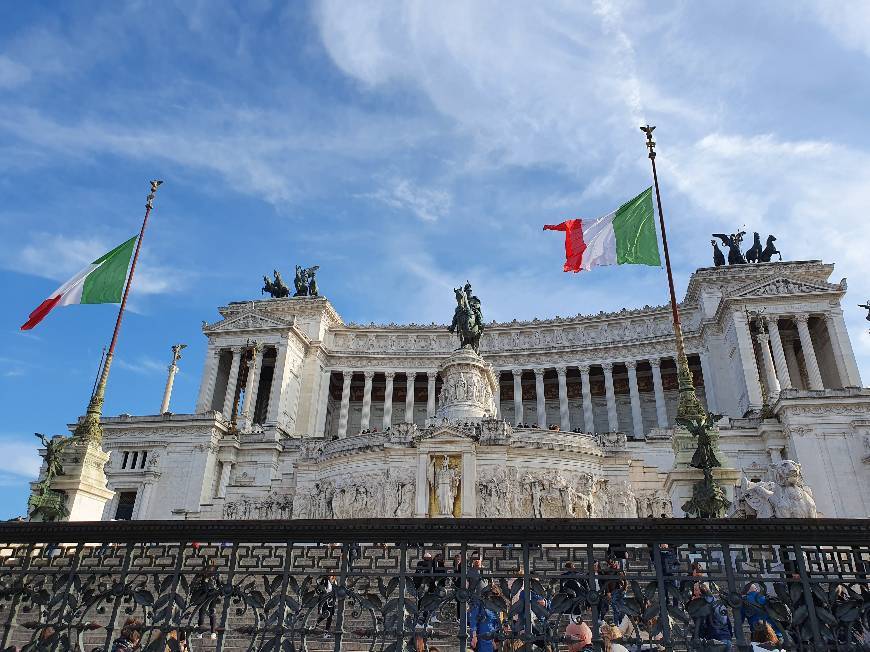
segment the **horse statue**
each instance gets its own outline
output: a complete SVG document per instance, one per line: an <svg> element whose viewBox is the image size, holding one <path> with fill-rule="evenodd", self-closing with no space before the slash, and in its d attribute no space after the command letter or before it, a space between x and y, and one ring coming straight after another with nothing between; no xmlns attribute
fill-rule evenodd
<svg viewBox="0 0 870 652"><path fill-rule="evenodd" d="M759 233L754 231L754 241L752 247L746 251L745 258L747 263L756 263L760 261L760 257L762 253L762 248Z"/></svg>
<svg viewBox="0 0 870 652"><path fill-rule="evenodd" d="M739 231L731 235L726 234L716 233L712 234L712 237L719 238L728 249L728 264L745 264L746 260L740 250L740 245L746 232L744 231Z"/></svg>
<svg viewBox="0 0 870 652"><path fill-rule="evenodd" d="M457 304L452 322L448 329L452 333L458 333L460 338L460 348L470 347L479 355L479 342L484 329L482 321L482 314L480 310L480 300L473 296L470 283L466 283L465 288L453 288Z"/></svg>
<svg viewBox="0 0 870 652"><path fill-rule="evenodd" d="M767 238L765 247L759 257L759 262L770 262L774 254L779 254L779 261L782 261L782 257L781 252L778 251L773 243L777 238L771 234Z"/></svg>
<svg viewBox="0 0 870 652"><path fill-rule="evenodd" d="M277 270L273 270L274 281L271 281L268 277L264 275L264 286L261 290L261 294L265 293L269 293L272 298L284 298L289 296L289 288L284 283L280 274Z"/></svg>

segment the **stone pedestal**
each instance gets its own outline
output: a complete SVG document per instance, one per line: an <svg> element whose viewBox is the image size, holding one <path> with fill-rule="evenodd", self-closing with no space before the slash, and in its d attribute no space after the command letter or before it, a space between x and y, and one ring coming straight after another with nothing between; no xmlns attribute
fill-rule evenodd
<svg viewBox="0 0 870 652"><path fill-rule="evenodd" d="M56 491L64 492L66 496L66 507L69 512L68 521L98 521L102 519L105 505L114 497L114 492L107 488L107 480L104 467L109 458L109 453L103 451L99 444L95 442L74 441L62 453L64 474L54 478L50 488Z"/></svg>
<svg viewBox="0 0 870 652"><path fill-rule="evenodd" d="M442 388L438 398L438 404L435 416L436 422L453 422L476 421L483 419L494 419L498 413L494 397L497 392L497 379L491 366L487 363L470 347L464 347L454 352L438 371L442 381Z"/></svg>

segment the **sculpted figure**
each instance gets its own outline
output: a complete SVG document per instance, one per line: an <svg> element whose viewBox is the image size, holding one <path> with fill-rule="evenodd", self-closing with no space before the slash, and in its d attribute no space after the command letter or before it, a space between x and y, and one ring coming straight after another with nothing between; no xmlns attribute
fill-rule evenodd
<svg viewBox="0 0 870 652"><path fill-rule="evenodd" d="M459 486L459 476L456 470L449 466L449 458L445 454L442 458L442 465L435 470L435 485L436 495L440 516L453 516L453 507Z"/></svg>
<svg viewBox="0 0 870 652"><path fill-rule="evenodd" d="M473 295L471 285L467 282L463 288L453 288L457 304L452 322L447 331L453 333L458 333L460 338L460 348L469 346L478 354L480 339L484 330L483 319L480 301L477 297Z"/></svg>
<svg viewBox="0 0 870 652"><path fill-rule="evenodd" d="M284 298L289 296L289 288L284 283L280 274L277 270L273 270L274 281L272 281L266 276L263 277L264 281L264 286L261 290L261 293L269 293L274 298Z"/></svg>
<svg viewBox="0 0 870 652"><path fill-rule="evenodd" d="M728 264L745 264L746 260L740 250L740 245L746 232L744 231L738 231L737 233L731 234L714 233L711 237L719 238L728 249Z"/></svg>
<svg viewBox="0 0 870 652"><path fill-rule="evenodd" d="M762 250L759 233L754 231L753 245L746 252L745 256L747 263L755 263L759 262Z"/></svg>
<svg viewBox="0 0 870 652"><path fill-rule="evenodd" d="M777 463L769 464L767 481L755 482L747 481L744 476L739 489L733 516L755 516L759 518L815 518L819 516L811 490L803 481L800 464L791 460L784 460Z"/></svg>
<svg viewBox="0 0 870 652"><path fill-rule="evenodd" d="M294 281L295 292L294 296L308 296L308 283L307 270L296 264L296 269Z"/></svg>

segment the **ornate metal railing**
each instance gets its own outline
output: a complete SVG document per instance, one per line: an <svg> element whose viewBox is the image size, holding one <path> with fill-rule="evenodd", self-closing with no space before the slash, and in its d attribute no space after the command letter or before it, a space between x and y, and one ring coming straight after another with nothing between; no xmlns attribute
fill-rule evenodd
<svg viewBox="0 0 870 652"><path fill-rule="evenodd" d="M129 638L143 650L176 650L185 638L190 650L366 650L385 652L428 649L527 650L579 650L587 641L586 624L592 648L601 649L615 634L611 621L622 625L622 643L628 649L704 650L749 649L753 626L767 622L779 638L779 647L791 650L860 650L870 625L870 521L821 519L801 521L673 520L450 520L132 522L0 524L0 649L43 650L110 650L118 639Z"/></svg>

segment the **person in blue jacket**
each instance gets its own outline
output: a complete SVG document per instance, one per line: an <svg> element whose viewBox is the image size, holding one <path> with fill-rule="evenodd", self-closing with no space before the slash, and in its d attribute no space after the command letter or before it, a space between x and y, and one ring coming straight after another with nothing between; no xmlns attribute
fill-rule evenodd
<svg viewBox="0 0 870 652"><path fill-rule="evenodd" d="M474 600L468 615L468 624L471 640L471 647L478 652L494 652L494 645L493 636L502 629L502 611L492 608L501 602L501 593L498 586L494 585L487 591L486 604L480 600Z"/></svg>

